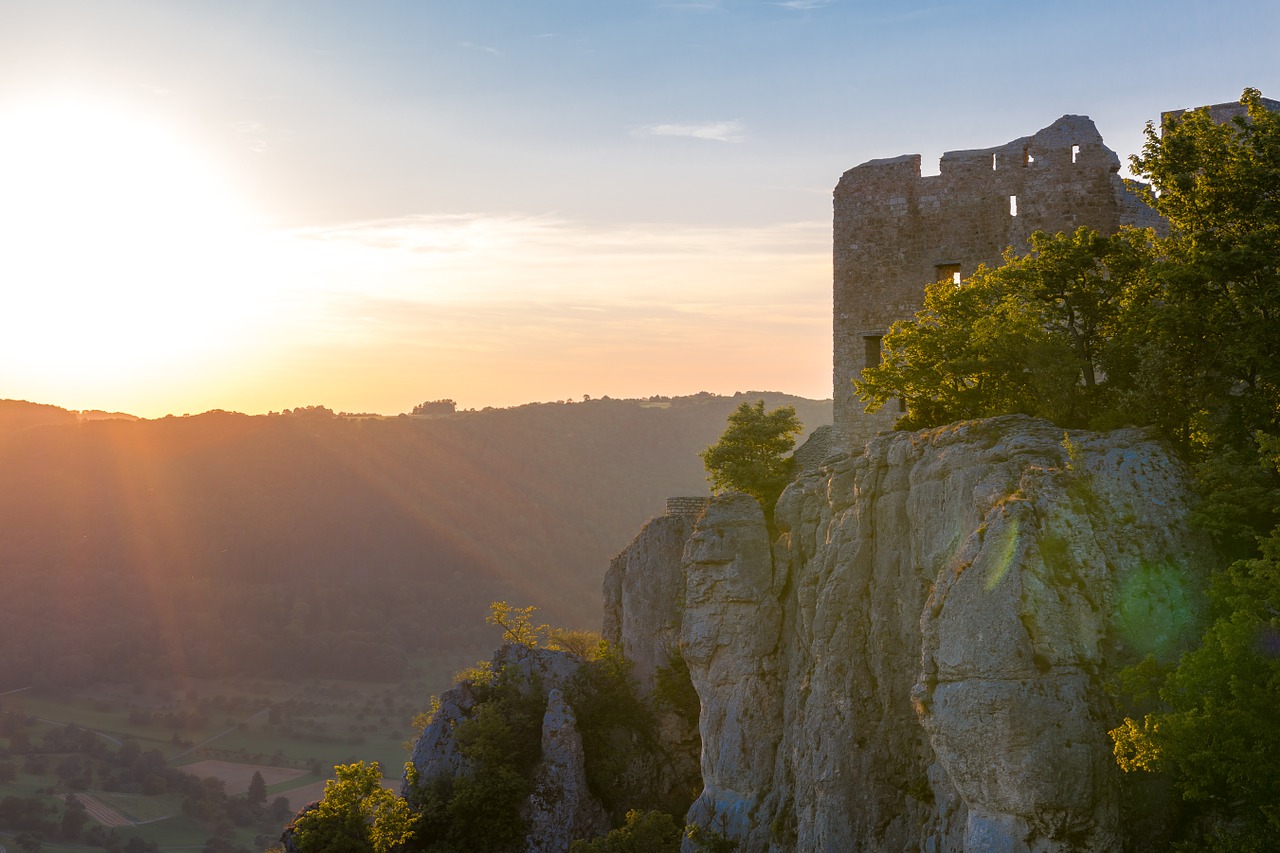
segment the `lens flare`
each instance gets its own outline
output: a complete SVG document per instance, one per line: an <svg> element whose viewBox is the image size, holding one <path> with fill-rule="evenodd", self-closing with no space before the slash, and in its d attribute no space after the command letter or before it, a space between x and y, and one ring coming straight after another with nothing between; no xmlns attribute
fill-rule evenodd
<svg viewBox="0 0 1280 853"><path fill-rule="evenodd" d="M1169 659L1182 649L1197 620L1196 603L1185 568L1173 564L1137 565L1123 574L1113 618L1114 625L1127 643L1141 653L1154 655L1158 659Z"/></svg>
<svg viewBox="0 0 1280 853"><path fill-rule="evenodd" d="M984 591L991 592L1007 574L1013 562L1020 531L1020 520L1016 515L1011 517L996 532L996 540L989 551L993 559L989 566L984 583Z"/></svg>

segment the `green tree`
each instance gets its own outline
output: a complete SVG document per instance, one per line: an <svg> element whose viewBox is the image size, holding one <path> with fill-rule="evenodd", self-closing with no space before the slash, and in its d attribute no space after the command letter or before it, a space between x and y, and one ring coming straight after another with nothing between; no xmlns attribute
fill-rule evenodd
<svg viewBox="0 0 1280 853"><path fill-rule="evenodd" d="M574 710L584 749L584 766L588 787L616 821L623 817L627 808L657 806L647 778L636 777L635 768L656 745L656 722L649 706L639 697L632 671L634 664L623 655L621 647L602 640L592 658L574 676L564 692Z"/></svg>
<svg viewBox="0 0 1280 853"><path fill-rule="evenodd" d="M513 606L504 601L495 601L490 604L490 614L486 619L487 623L498 626L503 632L503 642L521 645L531 648L537 647L547 637L551 630L549 625L533 625L533 615L538 608L532 606L521 608Z"/></svg>
<svg viewBox="0 0 1280 853"><path fill-rule="evenodd" d="M386 853L400 847L412 834L412 819L407 802L381 786L381 769L378 763L357 762L334 767L336 778L325 783L324 796L315 807L301 814L294 824L294 837L300 853Z"/></svg>
<svg viewBox="0 0 1280 853"><path fill-rule="evenodd" d="M65 839L73 841L78 839L83 828L89 818L88 812L79 798L72 794L67 797L66 804L59 830L60 835Z"/></svg>
<svg viewBox="0 0 1280 853"><path fill-rule="evenodd" d="M738 842L727 837L722 831L691 824L685 827L686 837L693 843L694 849L700 853L734 853L738 848Z"/></svg>
<svg viewBox="0 0 1280 853"><path fill-rule="evenodd" d="M771 515L773 506L790 478L791 465L788 454L794 446L796 437L803 429L793 406L785 406L766 412L763 399L753 404L743 401L730 415L727 428L716 444L709 446L700 454L714 492L739 491L754 496L765 509L766 515Z"/></svg>
<svg viewBox="0 0 1280 853"><path fill-rule="evenodd" d="M41 853L43 846L43 837L38 833L26 832L22 832L15 837L16 845L26 853Z"/></svg>
<svg viewBox="0 0 1280 853"><path fill-rule="evenodd" d="M897 424L899 428L918 429L966 419L1021 412L1047 418L1063 426L1090 426L1116 419L1123 391L1133 386L1135 340L1128 332L1130 313L1150 299L1147 272L1152 256L1151 233L1127 229L1108 237L1083 227L1070 235L1031 234L1031 253L1021 258L1007 252L1002 267L981 267L958 286L947 279L926 287L923 309L911 320L896 322L885 337L880 365L866 369L854 384L871 412L895 398L905 402L906 412Z"/></svg>
<svg viewBox="0 0 1280 853"><path fill-rule="evenodd" d="M1240 99L1248 114L1219 125L1205 110L1194 110L1168 120L1160 130L1148 123L1143 153L1130 159L1134 172L1151 183L1150 203L1170 222L1170 236L1161 242L1162 261L1155 268L1160 287L1145 330L1148 381L1164 431L1203 455L1225 446L1247 446L1256 430L1274 434L1280 424L1280 114L1267 110L1257 89L1246 89Z"/></svg>
<svg viewBox="0 0 1280 853"><path fill-rule="evenodd" d="M246 797L248 803L251 807L260 808L265 805L267 797L267 787L264 779L259 771L255 771L252 776L247 792Z"/></svg>
<svg viewBox="0 0 1280 853"><path fill-rule="evenodd" d="M599 649L603 639L598 632L585 630L551 628L546 641L547 648L569 652L585 660L592 660Z"/></svg>

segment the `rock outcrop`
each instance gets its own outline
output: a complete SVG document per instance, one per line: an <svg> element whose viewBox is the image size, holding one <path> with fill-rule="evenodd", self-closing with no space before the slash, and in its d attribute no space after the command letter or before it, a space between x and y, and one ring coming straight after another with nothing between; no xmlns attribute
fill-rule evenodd
<svg viewBox="0 0 1280 853"><path fill-rule="evenodd" d="M666 649L676 635L701 701L703 790L688 819L739 841L741 852L807 850L880 851L1110 851L1125 847L1107 728L1114 716L1102 681L1121 664L1176 643L1205 547L1188 531L1187 472L1142 431L1070 434L1041 421L1014 416L876 438L862 453L829 458L789 486L776 507L777 537L772 540L759 506L743 495L716 498L689 533L676 569L673 522L657 519L615 563L606 588L606 632L651 665L655 637ZM628 606L646 588L644 607Z"/></svg>
<svg viewBox="0 0 1280 853"><path fill-rule="evenodd" d="M507 672L526 691L537 691L546 701L541 738L541 757L534 771L533 790L520 811L528 826L524 849L530 853L566 853L572 840L600 836L610 830L609 816L587 787L584 751L573 710L564 698L564 691L584 664L580 658L567 652L508 643L496 652L491 662L494 672ZM432 718L415 743L411 760L419 780L454 779L472 774L474 768L459 749L456 736L460 724L471 718L479 701L472 686L464 680L442 694ZM410 782L406 776L402 795L412 796Z"/></svg>
<svg viewBox="0 0 1280 853"><path fill-rule="evenodd" d="M542 757L534 776L534 789L523 813L530 827L525 846L526 853L565 853L574 839L595 837L607 833L610 828L609 816L588 790L582 739L577 729L575 715L559 689L552 689L549 693L541 740Z"/></svg>

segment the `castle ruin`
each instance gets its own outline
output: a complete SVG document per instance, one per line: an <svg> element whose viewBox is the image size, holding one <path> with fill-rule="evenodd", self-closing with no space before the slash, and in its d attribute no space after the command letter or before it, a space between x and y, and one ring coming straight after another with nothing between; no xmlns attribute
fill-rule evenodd
<svg viewBox="0 0 1280 853"><path fill-rule="evenodd" d="M833 392L835 429L840 442L855 448L880 431L890 430L901 411L892 401L875 414L867 414L851 382L864 368L879 363L881 339L894 321L912 317L922 306L924 285L943 278L958 281L981 265L998 265L1007 246L1022 254L1029 250L1028 238L1033 231L1071 232L1084 225L1109 235L1124 225L1159 226L1159 216L1137 196L1131 183L1119 177L1120 162L1115 152L1106 147L1091 118L1067 114L1039 132L993 148L944 153L937 176L922 176L920 154L870 161L844 172L834 192Z"/></svg>

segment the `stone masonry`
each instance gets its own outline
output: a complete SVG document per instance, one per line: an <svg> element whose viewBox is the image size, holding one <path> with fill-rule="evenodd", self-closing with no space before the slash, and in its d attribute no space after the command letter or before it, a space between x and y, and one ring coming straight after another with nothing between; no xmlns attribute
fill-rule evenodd
<svg viewBox="0 0 1280 853"><path fill-rule="evenodd" d="M921 307L926 283L967 276L981 264L998 265L1007 246L1025 253L1032 231L1071 232L1083 225L1110 234L1123 225L1159 226L1160 219L1118 174L1120 162L1088 117L1067 115L1036 133L993 148L946 152L941 159L939 176L922 176L920 154L873 160L846 171L834 191L833 397L837 443L854 449L878 432L890 429L901 412L893 402L874 414L866 414L851 382L863 368L878 363L881 338L894 321L911 317Z"/></svg>

